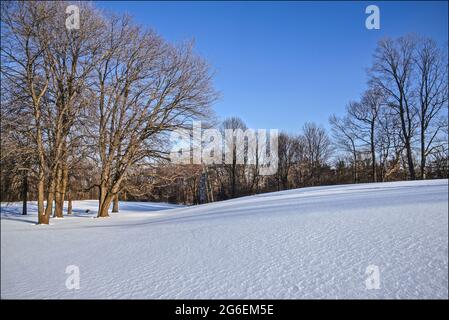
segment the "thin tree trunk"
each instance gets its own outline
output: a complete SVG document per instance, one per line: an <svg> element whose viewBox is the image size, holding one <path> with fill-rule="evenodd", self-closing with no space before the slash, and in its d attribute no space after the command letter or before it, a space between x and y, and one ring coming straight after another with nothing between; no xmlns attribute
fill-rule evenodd
<svg viewBox="0 0 449 320"><path fill-rule="evenodd" d="M64 164L62 171L62 178L60 194L61 202L61 209L60 207L61 213L61 217L63 214L63 207L65 199L67 193L68 177L68 169L66 164Z"/></svg>
<svg viewBox="0 0 449 320"><path fill-rule="evenodd" d="M49 215L45 215L44 204L44 180L43 173L39 173L38 192L38 224L49 224Z"/></svg>
<svg viewBox="0 0 449 320"><path fill-rule="evenodd" d="M112 212L114 213L118 213L119 211L119 200L118 193L116 193L113 197L113 207Z"/></svg>
<svg viewBox="0 0 449 320"><path fill-rule="evenodd" d="M412 180L416 180L416 176L415 171L413 160L413 156L411 148L410 142L409 139L406 143L407 165L408 163L410 178Z"/></svg>
<svg viewBox="0 0 449 320"><path fill-rule="evenodd" d="M421 127L421 162L420 167L421 179L424 180L426 179L426 162L425 143L425 136L424 129L425 128Z"/></svg>
<svg viewBox="0 0 449 320"><path fill-rule="evenodd" d="M63 199L61 199L62 195L62 169L60 165L59 165L57 169L56 179L55 186L55 196L54 194L55 200L55 206L54 213L53 217L63 218Z"/></svg>
<svg viewBox="0 0 449 320"><path fill-rule="evenodd" d="M234 198L236 193L236 180L235 169L235 165L233 165L231 177L231 198Z"/></svg>
<svg viewBox="0 0 449 320"><path fill-rule="evenodd" d="M237 169L236 160L237 162L236 156L237 158L236 151L236 147L234 143L233 145L233 161L232 165L231 186L231 197L234 198L236 194L236 167Z"/></svg>
<svg viewBox="0 0 449 320"><path fill-rule="evenodd" d="M404 139L405 140L404 143L406 151L406 157L407 165L410 177L411 180L415 180L416 178L415 170L413 160L413 155L411 147L410 138L408 135L405 135L405 129L403 129ZM403 127L405 126L404 124Z"/></svg>
<svg viewBox="0 0 449 320"><path fill-rule="evenodd" d="M200 177L199 182L199 203L202 204L203 204L207 202L206 185L206 177L204 171L203 171Z"/></svg>
<svg viewBox="0 0 449 320"><path fill-rule="evenodd" d="M355 150L353 152L353 162L354 160L353 167L353 175L354 183L358 183L358 178L357 161L357 154Z"/></svg>
<svg viewBox="0 0 449 320"><path fill-rule="evenodd" d="M50 181L50 185L48 189L46 204L45 213L48 217L52 214L53 208L53 204L55 193L55 185L54 178L51 178Z"/></svg>
<svg viewBox="0 0 449 320"><path fill-rule="evenodd" d="M407 130L404 107L401 102L399 108L399 113L400 115L402 132L404 139L404 143L406 151L407 163L409 173L410 177L411 180L415 180L416 178L413 160L413 156L411 148L411 142L410 131L407 131Z"/></svg>
<svg viewBox="0 0 449 320"><path fill-rule="evenodd" d="M39 168L38 185L37 190L38 188L38 224L49 224L49 220L50 216L45 214L46 210L44 209L45 187L45 177L44 166L45 162L44 153L44 149L42 143L42 134L41 129L39 125L37 125L37 147L38 145L37 151L39 162ZM36 111L35 118L39 121L40 117L39 113L40 112Z"/></svg>
<svg viewBox="0 0 449 320"><path fill-rule="evenodd" d="M67 215L71 215L72 213L72 199L71 194L72 193L68 192L68 200Z"/></svg>
<svg viewBox="0 0 449 320"><path fill-rule="evenodd" d="M208 178L208 182L209 196L209 202L214 202L213 191L213 189L210 181L209 180Z"/></svg>
<svg viewBox="0 0 449 320"><path fill-rule="evenodd" d="M377 182L376 162L375 146L374 135L374 122L372 122L371 127L370 141L371 147L372 168L372 170L373 182Z"/></svg>
<svg viewBox="0 0 449 320"><path fill-rule="evenodd" d="M23 174L22 191L22 200L23 204L22 215L27 215L27 205L28 187L28 174L25 170L24 176Z"/></svg>

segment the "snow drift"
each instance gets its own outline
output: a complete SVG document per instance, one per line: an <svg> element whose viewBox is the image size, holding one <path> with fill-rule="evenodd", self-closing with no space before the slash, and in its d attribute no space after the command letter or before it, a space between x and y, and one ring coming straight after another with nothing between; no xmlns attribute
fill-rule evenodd
<svg viewBox="0 0 449 320"><path fill-rule="evenodd" d="M50 226L37 226L35 203L31 203L28 216L20 216L20 203L2 204L1 227L1 298L8 298L448 298L448 180L443 180L347 185L308 188L258 195L198 206L174 208L167 204L128 202L121 203L121 212L102 219L95 219L97 201L74 201L74 216L52 220ZM80 273L80 288L69 290L66 286L66 268L70 265L78 266ZM367 267L371 265L377 266L379 271L379 289L367 289Z"/></svg>

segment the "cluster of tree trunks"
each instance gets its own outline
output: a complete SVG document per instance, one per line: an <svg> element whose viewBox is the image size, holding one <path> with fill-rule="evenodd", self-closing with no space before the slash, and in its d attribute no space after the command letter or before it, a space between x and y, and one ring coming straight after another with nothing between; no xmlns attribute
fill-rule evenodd
<svg viewBox="0 0 449 320"><path fill-rule="evenodd" d="M217 95L213 88L210 73L206 62L194 53L192 44L172 45L151 30L138 26L128 15L116 16L102 13L88 3L79 3L79 27L69 29L66 24L68 2L14 1L2 5L2 104L5 108L1 118L7 129L7 143L2 145L2 150L11 148L7 153L8 160L19 156L25 159L14 166L13 173L23 166L31 173L38 204L38 223L48 224L50 216L63 217L64 201L69 198L67 214L71 214L73 196L94 188L99 190L98 217L107 217L111 203L114 211L118 211L118 195L132 167L147 164L151 166L160 159L166 159L169 146L166 137L172 130L184 127L194 119L207 119L211 112L211 105ZM90 160L89 185L80 185L76 182L88 169L83 165Z"/></svg>

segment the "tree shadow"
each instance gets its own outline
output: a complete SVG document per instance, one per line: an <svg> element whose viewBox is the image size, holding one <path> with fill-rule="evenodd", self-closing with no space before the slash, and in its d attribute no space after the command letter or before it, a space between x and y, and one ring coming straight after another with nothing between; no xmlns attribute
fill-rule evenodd
<svg viewBox="0 0 449 320"><path fill-rule="evenodd" d="M21 222L31 224L37 224L36 217L24 215L19 214L21 215L3 215L1 216L1 220L8 220ZM30 219L33 218L33 220Z"/></svg>

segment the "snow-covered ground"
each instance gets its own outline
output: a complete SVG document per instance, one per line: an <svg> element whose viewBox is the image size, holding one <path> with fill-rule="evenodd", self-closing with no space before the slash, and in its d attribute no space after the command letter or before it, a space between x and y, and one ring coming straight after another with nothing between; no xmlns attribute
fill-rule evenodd
<svg viewBox="0 0 449 320"><path fill-rule="evenodd" d="M30 216L19 216L20 203L2 204L1 235L1 298L8 298L448 298L448 180L384 183L306 188L253 196L200 206L174 208L170 205L150 203L121 203L121 212L104 219L94 219L97 201L74 201L74 216L61 219L51 219L51 226L36 226L35 204L30 204ZM80 273L80 289L66 289L67 265L78 265ZM366 280L376 276L364 273L371 264L379 269L379 289L367 289ZM92 212L85 214L87 207Z"/></svg>

